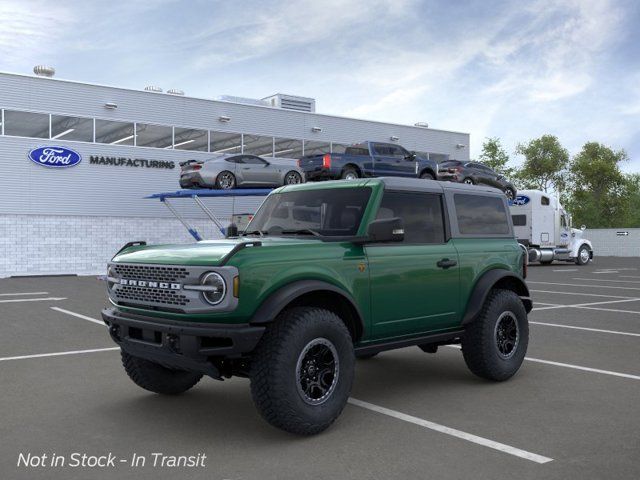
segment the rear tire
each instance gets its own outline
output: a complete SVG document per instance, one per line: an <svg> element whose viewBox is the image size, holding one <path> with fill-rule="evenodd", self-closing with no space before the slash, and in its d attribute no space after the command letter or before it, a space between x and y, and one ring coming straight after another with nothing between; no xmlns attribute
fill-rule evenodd
<svg viewBox="0 0 640 480"><path fill-rule="evenodd" d="M578 254L574 262L578 265L585 265L589 263L591 259L590 253L590 249L585 245L583 245L578 249Z"/></svg>
<svg viewBox="0 0 640 480"><path fill-rule="evenodd" d="M348 330L340 318L330 311L313 307L298 307L283 311L273 323L269 325L258 345L251 363L250 379L253 400L262 417L272 425L288 432L303 435L317 434L331 425L343 410L351 390L354 372L355 359L352 339Z"/></svg>
<svg viewBox="0 0 640 480"><path fill-rule="evenodd" d="M355 168L351 167L347 167L342 171L341 176L342 179L350 180L354 180L360 178L360 176L358 172Z"/></svg>
<svg viewBox="0 0 640 480"><path fill-rule="evenodd" d="M504 192L508 200L514 200L516 196L516 193L512 188L508 187L506 188L505 188Z"/></svg>
<svg viewBox="0 0 640 480"><path fill-rule="evenodd" d="M503 381L513 376L519 369L524 359L528 344L528 325L527 314L524 306L517 294L510 290L494 289L489 294L480 314L467 328L462 338L462 350L465 362L472 373L482 378L497 381Z"/></svg>
<svg viewBox="0 0 640 480"><path fill-rule="evenodd" d="M131 380L139 386L144 389L155 393L169 395L177 395L185 392L197 384L202 377L202 374L180 370L173 370L148 360L133 356L121 350L122 362L125 370Z"/></svg>
<svg viewBox="0 0 640 480"><path fill-rule="evenodd" d="M215 181L216 188L224 190L231 189L236 186L236 179L232 172L227 171L223 171L218 174Z"/></svg>
<svg viewBox="0 0 640 480"><path fill-rule="evenodd" d="M302 178L302 177L299 172L294 171L290 171L285 175L284 180L284 185L290 185L303 183Z"/></svg>
<svg viewBox="0 0 640 480"><path fill-rule="evenodd" d="M475 183L472 178L468 177L464 178L464 179L462 183L471 185L475 185Z"/></svg>

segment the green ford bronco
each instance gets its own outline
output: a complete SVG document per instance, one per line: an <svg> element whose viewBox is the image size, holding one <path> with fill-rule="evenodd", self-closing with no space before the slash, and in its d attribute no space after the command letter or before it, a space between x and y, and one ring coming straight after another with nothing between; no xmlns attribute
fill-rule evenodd
<svg viewBox="0 0 640 480"><path fill-rule="evenodd" d="M523 361L528 343L528 312L533 308L525 281L527 256L515 239L505 196L492 188L415 179L377 178L284 186L270 193L244 232L236 237L184 245L127 244L108 265L108 293L113 307L101 312L113 340L121 347L123 365L130 378L143 389L162 394L179 394L191 388L205 375L220 380L234 376L249 377L253 399L262 416L274 426L299 434L315 434L327 428L343 410L352 386L356 358L366 359L386 350L414 346L433 354L440 345L461 344L464 361L475 375L498 382L514 375Z"/></svg>

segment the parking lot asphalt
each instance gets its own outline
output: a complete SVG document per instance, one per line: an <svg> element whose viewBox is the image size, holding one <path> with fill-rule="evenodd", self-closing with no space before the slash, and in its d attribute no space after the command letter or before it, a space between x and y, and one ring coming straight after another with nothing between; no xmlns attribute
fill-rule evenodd
<svg viewBox="0 0 640 480"><path fill-rule="evenodd" d="M141 390L128 379L121 366L119 354L99 319L106 302L105 285L95 277L10 278L0 280L0 373L2 421L0 425L0 479L186 478L205 479L431 478L454 479L640 479L640 258L597 258L591 265L581 267L562 263L530 267L528 281L534 301L527 358L520 372L508 382L492 383L476 378L468 371L457 347L441 347L436 354L427 354L415 347L383 353L372 359L358 362L352 397L341 418L324 434L303 439L272 428L259 417L252 403L247 379L236 378L222 382L204 378L194 389L179 397L163 397ZM118 459L113 467L52 467L47 464L57 454L68 461L74 452L92 455L114 454ZM205 467L152 467L153 453L194 456L205 453ZM20 454L47 455L46 466L18 466ZM146 458L145 466L132 467L132 455Z"/></svg>

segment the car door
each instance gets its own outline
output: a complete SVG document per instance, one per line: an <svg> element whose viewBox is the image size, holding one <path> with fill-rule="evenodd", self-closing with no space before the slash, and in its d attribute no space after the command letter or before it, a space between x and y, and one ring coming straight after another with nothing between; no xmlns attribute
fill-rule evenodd
<svg viewBox="0 0 640 480"><path fill-rule="evenodd" d="M397 159L393 155L391 145L379 143L371 143L371 150L374 166L374 176L394 176L394 165Z"/></svg>
<svg viewBox="0 0 640 480"><path fill-rule="evenodd" d="M404 241L385 244L369 244L365 248L368 261L370 278L372 337L377 338L417 334L452 328L459 324L461 309L459 302L459 278L458 255L455 247L446 234L443 212L443 202L441 193L425 193L394 191L385 191L377 218L388 218L399 217L403 219L405 234Z"/></svg>
<svg viewBox="0 0 640 480"><path fill-rule="evenodd" d="M484 165L478 166L483 173L483 175L486 179L486 183L491 186L498 188L502 188L502 184L500 180L500 175L490 168Z"/></svg>
<svg viewBox="0 0 640 480"><path fill-rule="evenodd" d="M274 175L274 168L270 163L259 157L254 155L242 155L242 164L238 166L242 173L243 184L248 185L268 185L276 183L272 178Z"/></svg>
<svg viewBox="0 0 640 480"><path fill-rule="evenodd" d="M399 176L412 178L417 176L417 161L415 156L401 146L397 145L392 145L392 154L396 159L394 167L394 175Z"/></svg>

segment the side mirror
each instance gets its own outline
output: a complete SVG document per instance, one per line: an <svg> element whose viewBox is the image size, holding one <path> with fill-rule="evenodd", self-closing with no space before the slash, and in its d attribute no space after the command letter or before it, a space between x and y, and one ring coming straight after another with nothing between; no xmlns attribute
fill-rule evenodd
<svg viewBox="0 0 640 480"><path fill-rule="evenodd" d="M416 158L416 154L413 152L412 152L407 155L405 155L404 159L407 160L412 161Z"/></svg>
<svg viewBox="0 0 640 480"><path fill-rule="evenodd" d="M400 242L404 240L404 229L402 219L398 217L374 220L370 223L367 230L367 243L375 243Z"/></svg>

